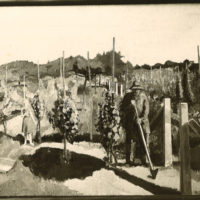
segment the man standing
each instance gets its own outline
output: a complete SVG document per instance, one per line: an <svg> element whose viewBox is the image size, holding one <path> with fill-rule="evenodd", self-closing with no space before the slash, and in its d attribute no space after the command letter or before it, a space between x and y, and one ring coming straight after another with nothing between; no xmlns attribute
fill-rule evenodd
<svg viewBox="0 0 200 200"><path fill-rule="evenodd" d="M126 164L129 165L131 164L131 160L130 158L131 152L133 155L133 164L141 164L145 165L146 163L146 155L144 146L138 124L139 123L141 124L144 134L145 140L146 138L147 147L149 150L149 139L150 129L148 117L149 111L149 102L147 97L142 87L135 81L131 87L129 92L125 95L122 101L120 108L122 115L122 125L126 132ZM138 117L137 119L136 112L136 108L138 113Z"/></svg>

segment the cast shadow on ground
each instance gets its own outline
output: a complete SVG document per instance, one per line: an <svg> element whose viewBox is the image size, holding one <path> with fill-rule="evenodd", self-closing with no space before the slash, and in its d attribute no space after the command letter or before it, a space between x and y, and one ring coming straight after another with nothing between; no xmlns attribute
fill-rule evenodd
<svg viewBox="0 0 200 200"><path fill-rule="evenodd" d="M63 138L63 136L61 134L57 133L55 133L55 134L43 136L42 138L42 142L62 142ZM90 134L88 133L84 133L86 134L79 134L74 137L74 142L91 142L90 138ZM96 134L94 134L93 137L92 142L96 143L99 142L100 142L100 135Z"/></svg>
<svg viewBox="0 0 200 200"><path fill-rule="evenodd" d="M113 168L109 170L113 170L115 174L121 178L126 180L133 184L138 186L156 195L180 195L180 192L174 189L166 187L163 187L156 185L155 184L142 179L130 174L125 171L121 169L115 168Z"/></svg>
<svg viewBox="0 0 200 200"><path fill-rule="evenodd" d="M21 159L23 164L27 167L29 167L30 171L37 176L41 177L45 179L53 179L59 181L63 181L69 179L77 178L82 179L86 178L87 176L91 176L93 172L100 169L105 167L105 163L101 160L97 158L88 155L75 153L76 152L71 152L71 160L70 164L64 163L63 160L63 150L59 149L47 148L40 148L32 155L23 155L19 158Z"/></svg>

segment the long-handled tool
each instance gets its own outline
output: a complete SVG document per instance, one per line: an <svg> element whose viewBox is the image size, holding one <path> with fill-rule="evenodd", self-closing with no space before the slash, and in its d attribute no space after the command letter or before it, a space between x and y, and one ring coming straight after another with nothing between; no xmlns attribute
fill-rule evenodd
<svg viewBox="0 0 200 200"><path fill-rule="evenodd" d="M150 157L146 142L144 135L143 130L140 123L138 121L138 127L139 125L140 132L144 146L146 153L150 166L150 171L153 179L155 179L157 175L158 171L158 169L154 169L154 167ZM136 118L139 119L137 108L135 102L133 102L134 108L135 106Z"/></svg>

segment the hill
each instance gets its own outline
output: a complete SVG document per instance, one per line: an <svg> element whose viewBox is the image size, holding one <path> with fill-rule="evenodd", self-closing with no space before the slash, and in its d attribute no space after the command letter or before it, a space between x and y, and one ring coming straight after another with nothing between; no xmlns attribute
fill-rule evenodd
<svg viewBox="0 0 200 200"><path fill-rule="evenodd" d="M67 77L70 73L70 72L78 70L78 72L86 76L88 72L88 67L89 65L92 69L93 76L98 73L101 73L108 76L112 75L113 59L113 51L109 51L102 54L98 54L92 59L88 60L82 56L79 55L74 57L72 56L65 58L64 63L65 61L65 76ZM131 62L128 61L126 62L123 61L123 57L120 52L115 52L115 76L119 81L123 81L126 71L128 71L128 78L132 80L132 75L135 70L146 70L164 68L162 69L170 68L177 71L177 66L179 66L179 70L181 71L189 61L189 59L179 63L168 60L164 64L158 63L151 66L147 64L133 66ZM7 75L8 79L8 83L18 81L23 82L23 76L26 75L26 80L33 82L37 82L37 64L26 60L22 60L20 61L14 61L0 66L0 79L5 81L5 71L7 65L8 73ZM55 78L60 76L60 72L61 58L56 59L45 64L40 65L40 77L42 78L46 76L50 76ZM193 63L190 67L191 71L195 72L198 68L198 63Z"/></svg>

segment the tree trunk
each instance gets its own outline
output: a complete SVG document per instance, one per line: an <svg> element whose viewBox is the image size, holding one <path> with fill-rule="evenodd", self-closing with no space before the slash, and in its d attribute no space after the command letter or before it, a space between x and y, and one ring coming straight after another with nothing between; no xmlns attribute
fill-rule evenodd
<svg viewBox="0 0 200 200"><path fill-rule="evenodd" d="M7 121L5 120L3 120L4 133L6 136L7 132Z"/></svg>
<svg viewBox="0 0 200 200"><path fill-rule="evenodd" d="M66 133L64 131L64 145L63 156L64 160L67 160L66 145Z"/></svg>
<svg viewBox="0 0 200 200"><path fill-rule="evenodd" d="M37 133L38 131L37 137L38 143L41 143L41 138L40 125L40 118L38 121L38 128Z"/></svg>

